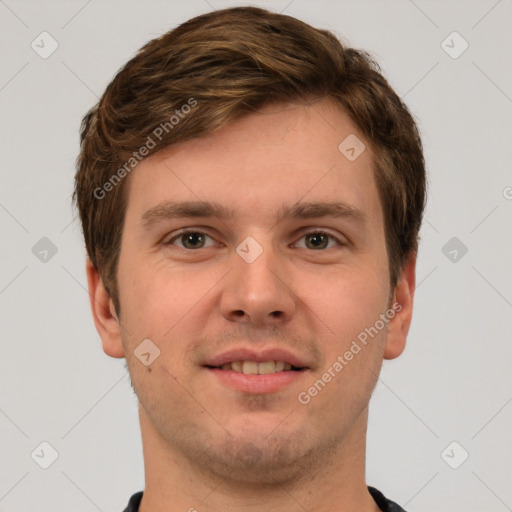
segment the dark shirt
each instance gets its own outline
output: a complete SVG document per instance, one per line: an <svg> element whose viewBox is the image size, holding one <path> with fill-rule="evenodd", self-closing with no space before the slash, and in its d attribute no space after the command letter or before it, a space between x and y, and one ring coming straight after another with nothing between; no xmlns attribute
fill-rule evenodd
<svg viewBox="0 0 512 512"><path fill-rule="evenodd" d="M383 512L405 512L405 510L394 502L387 499L381 492L376 489L372 487L368 486L368 490L379 507ZM137 493L132 496L127 507L123 512L138 512L140 503L143 495L143 491Z"/></svg>

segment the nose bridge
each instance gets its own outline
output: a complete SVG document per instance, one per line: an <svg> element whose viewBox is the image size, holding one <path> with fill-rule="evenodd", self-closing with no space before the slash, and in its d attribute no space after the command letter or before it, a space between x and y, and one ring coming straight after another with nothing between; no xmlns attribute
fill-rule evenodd
<svg viewBox="0 0 512 512"><path fill-rule="evenodd" d="M285 266L279 255L274 249L270 238L261 237L258 242L254 237L247 237L236 249L233 253L233 270L229 273L229 277L223 292L221 308L224 316L230 320L241 319L254 322L264 322L277 318L284 320L291 318L294 310L294 301L291 291L286 283Z"/></svg>

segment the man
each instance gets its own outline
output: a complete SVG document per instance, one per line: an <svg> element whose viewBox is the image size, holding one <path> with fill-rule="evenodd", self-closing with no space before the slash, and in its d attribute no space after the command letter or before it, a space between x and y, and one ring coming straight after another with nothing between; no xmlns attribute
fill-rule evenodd
<svg viewBox="0 0 512 512"><path fill-rule="evenodd" d="M106 355L125 359L138 400L145 466L146 488L132 497L126 511L156 512L193 511L399 511L403 510L365 482L365 445L369 402L383 359L397 358L404 349L412 313L418 233L425 203L425 173L421 142L413 118L366 53L343 46L333 35L290 17L251 7L226 9L199 16L147 44L117 74L98 103L83 119L75 192L88 253L87 270L93 316Z"/></svg>

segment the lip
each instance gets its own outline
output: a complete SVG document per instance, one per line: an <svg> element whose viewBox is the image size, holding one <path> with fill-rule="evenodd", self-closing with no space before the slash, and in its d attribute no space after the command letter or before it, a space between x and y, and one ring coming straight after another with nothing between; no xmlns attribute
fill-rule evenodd
<svg viewBox="0 0 512 512"><path fill-rule="evenodd" d="M271 374L259 375L238 373L232 370L223 370L216 368L204 368L224 385L245 393L262 394L268 394L277 392L304 377L305 374L309 374L309 370L291 371L284 371Z"/></svg>
<svg viewBox="0 0 512 512"><path fill-rule="evenodd" d="M249 361L262 362L274 360L277 361L283 361L290 364L295 367L309 369L309 364L299 357L284 349L280 348L271 348L259 351L253 349L241 348L232 349L224 352L204 362L202 366L213 367L220 367L221 365L235 361ZM222 370L225 372L229 372L229 370ZM272 375L279 375L277 374L269 374Z"/></svg>

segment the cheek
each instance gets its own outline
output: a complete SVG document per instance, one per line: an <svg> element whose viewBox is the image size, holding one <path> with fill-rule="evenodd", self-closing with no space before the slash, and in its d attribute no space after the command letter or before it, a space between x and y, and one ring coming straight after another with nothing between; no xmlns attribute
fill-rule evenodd
<svg viewBox="0 0 512 512"><path fill-rule="evenodd" d="M323 410L338 411L334 414L336 422L350 416L349 410L356 411L364 408L375 385L380 368L387 330L387 324L381 320L381 315L385 313L387 308L387 288L382 278L370 279L368 274L365 279L355 276L351 279L340 280L340 283L324 286L324 294L306 305L315 308L323 323L328 326L328 335L317 338L317 342L322 345L325 356L322 367L311 383L312 388L303 391L316 400L317 413L321 415Z"/></svg>
<svg viewBox="0 0 512 512"><path fill-rule="evenodd" d="M209 299L209 291L213 290L223 275L223 268L199 270L191 267L187 269L172 265L165 259L155 261L148 258L148 261L132 262L119 269L119 275L121 306L125 314L123 320L128 331L165 343L165 340L176 338L175 333L185 330L190 336L200 325L198 318Z"/></svg>
<svg viewBox="0 0 512 512"><path fill-rule="evenodd" d="M129 267L119 268L120 295L122 312L123 331L122 335L127 361L134 384L146 403L150 399L148 390L153 389L157 381L179 393L179 387L174 381L173 376L177 378L184 366L184 359L187 345L194 337L201 323L200 319L202 304L201 298L214 283L213 277L204 275L201 279L196 274L194 278L191 273L169 269L157 264L136 265L134 262L129 272L124 271ZM137 359L137 350L142 341L148 339L158 348L158 355L148 368ZM150 345L149 350L152 358L154 349Z"/></svg>
<svg viewBox="0 0 512 512"><path fill-rule="evenodd" d="M328 328L327 330L333 338L342 344L368 326L373 325L386 308L389 289L387 281L387 274L382 272L377 266L373 271L371 266L367 265L364 272L360 272L356 269L343 269L336 272L308 274L304 273L296 277L295 282L301 284L295 286L294 290L310 311Z"/></svg>

